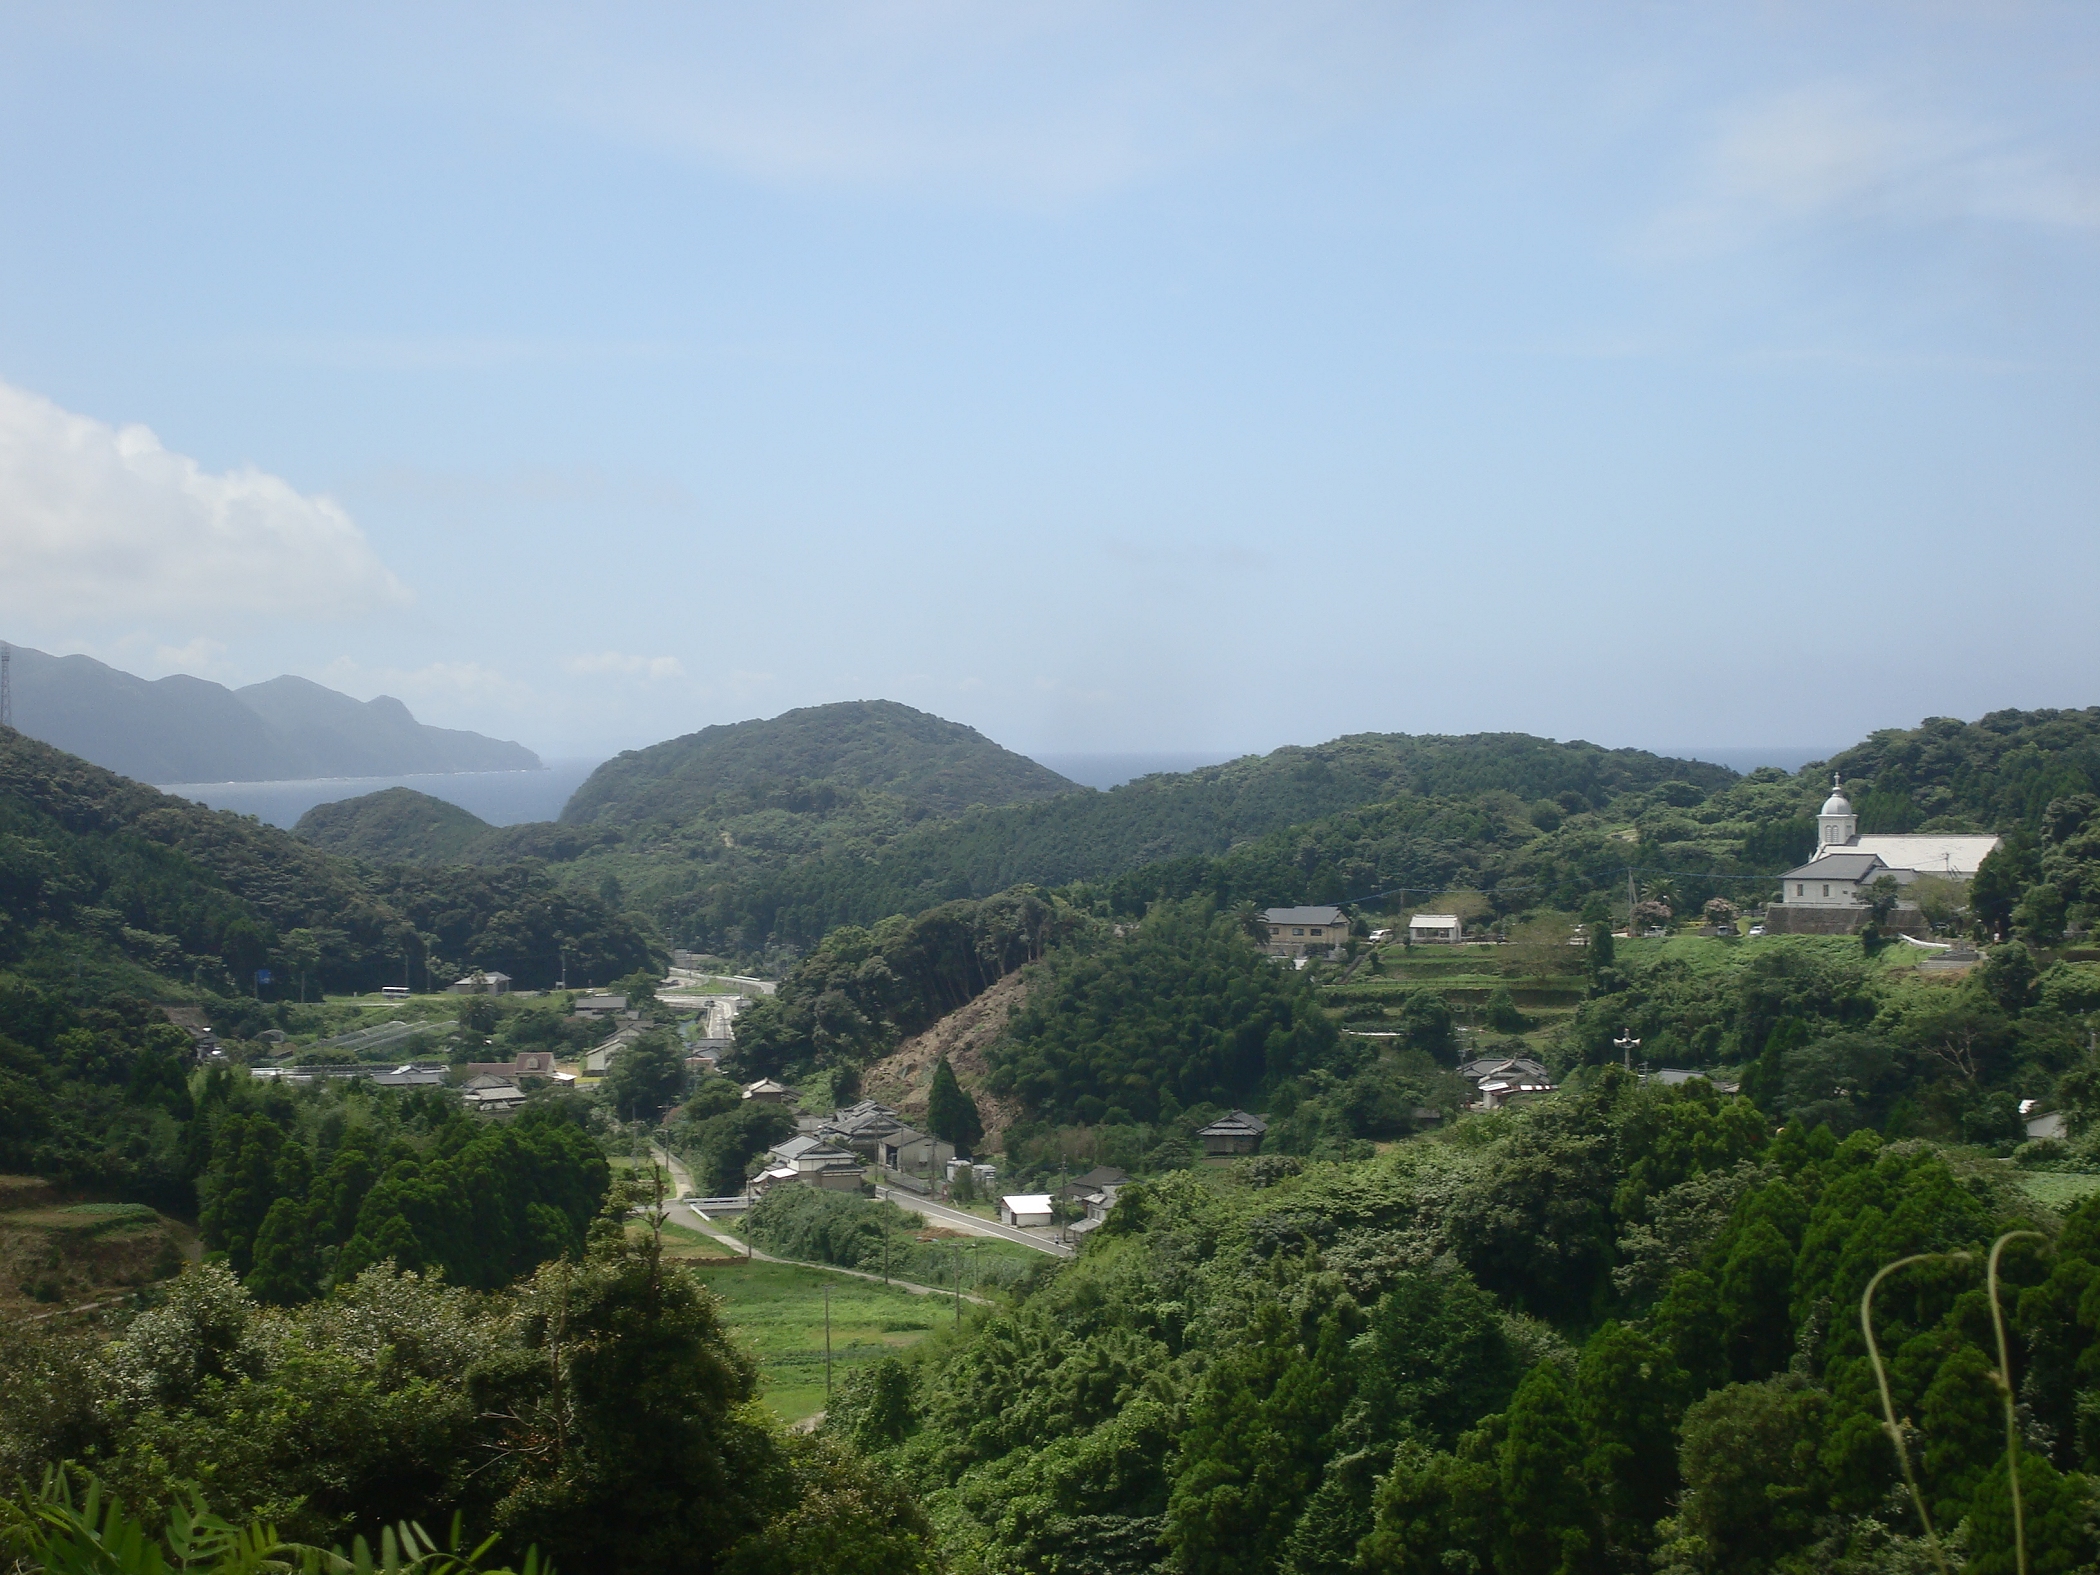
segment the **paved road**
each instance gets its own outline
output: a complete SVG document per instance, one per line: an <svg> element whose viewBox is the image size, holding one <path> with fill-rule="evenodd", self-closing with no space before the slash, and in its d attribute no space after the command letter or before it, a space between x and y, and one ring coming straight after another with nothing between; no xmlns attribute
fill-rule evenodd
<svg viewBox="0 0 2100 1575"><path fill-rule="evenodd" d="M914 1193L877 1185L876 1195L910 1212L917 1213L932 1222L974 1234L1015 1242L1056 1257L1071 1257L1071 1249L1025 1229L1009 1226L926 1199Z"/></svg>
<svg viewBox="0 0 2100 1575"><path fill-rule="evenodd" d="M817 1269L830 1273L888 1285L911 1294L953 1299L955 1289L929 1286L856 1269L781 1258L762 1252L717 1227L709 1216L687 1204L666 1198L665 1215L670 1221L696 1230L754 1260ZM681 1194L692 1193L691 1177L686 1167L666 1150L658 1149L670 1171L676 1191ZM962 1300L983 1306L993 1305L989 1299L973 1293L962 1293Z"/></svg>

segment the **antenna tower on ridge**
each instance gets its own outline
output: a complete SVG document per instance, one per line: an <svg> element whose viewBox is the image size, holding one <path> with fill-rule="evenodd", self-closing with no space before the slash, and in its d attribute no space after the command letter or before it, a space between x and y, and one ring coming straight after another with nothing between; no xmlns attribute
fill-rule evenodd
<svg viewBox="0 0 2100 1575"><path fill-rule="evenodd" d="M12 648L7 642L0 642L0 728L12 730L11 656Z"/></svg>

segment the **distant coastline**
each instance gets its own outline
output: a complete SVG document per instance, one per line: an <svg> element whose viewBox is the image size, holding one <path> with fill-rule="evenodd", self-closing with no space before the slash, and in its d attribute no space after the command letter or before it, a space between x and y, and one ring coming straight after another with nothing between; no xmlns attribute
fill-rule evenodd
<svg viewBox="0 0 2100 1575"><path fill-rule="evenodd" d="M160 791L237 813L254 815L266 823L288 829L310 808L402 785L463 807L494 826L554 820L569 798L602 760L599 756L549 760L541 768L248 782L236 781L156 784Z"/></svg>

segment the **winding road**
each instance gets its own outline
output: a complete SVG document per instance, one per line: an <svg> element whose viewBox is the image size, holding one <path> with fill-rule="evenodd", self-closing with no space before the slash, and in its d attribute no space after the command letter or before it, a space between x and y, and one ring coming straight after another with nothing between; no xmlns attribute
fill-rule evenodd
<svg viewBox="0 0 2100 1575"><path fill-rule="evenodd" d="M856 1269L777 1257L760 1251L719 1228L705 1213L673 1197L662 1206L667 1221L695 1230L753 1260L807 1268L891 1286L911 1294L953 1299L957 1294L955 1289L930 1286ZM694 1193L690 1171L667 1149L659 1146L656 1151L670 1171L675 1192L681 1196ZM981 1306L992 1306L990 1299L974 1293L963 1292L960 1299Z"/></svg>

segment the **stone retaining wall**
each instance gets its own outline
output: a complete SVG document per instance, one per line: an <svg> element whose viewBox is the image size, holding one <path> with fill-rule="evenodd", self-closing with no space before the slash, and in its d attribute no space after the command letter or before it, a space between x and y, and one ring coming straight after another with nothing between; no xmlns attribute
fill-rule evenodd
<svg viewBox="0 0 2100 1575"><path fill-rule="evenodd" d="M1763 921L1767 934L1844 935L1857 933L1867 921L1868 911L1862 907L1787 905L1774 903L1765 907ZM1914 907L1899 905L1884 925L1885 931L1925 938L1929 935L1929 925L1921 911Z"/></svg>

